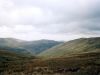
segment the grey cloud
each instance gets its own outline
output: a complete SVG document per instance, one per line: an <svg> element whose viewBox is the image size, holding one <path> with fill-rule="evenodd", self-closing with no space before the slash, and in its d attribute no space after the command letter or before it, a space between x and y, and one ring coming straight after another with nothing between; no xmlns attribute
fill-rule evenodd
<svg viewBox="0 0 100 75"><path fill-rule="evenodd" d="M2 5L4 7L0 7L0 25L5 25L9 26L18 25L33 25L31 26L38 28L36 29L42 33L55 34L55 33L60 34L65 34L69 33L78 34L78 33L83 34L85 33L86 34L90 33L95 32L95 34L99 32L100 32L100 21L99 23L100 17L100 0L8 0L8 2L6 2L6 0L4 0L5 2L3 3L8 3L8 6Z"/></svg>

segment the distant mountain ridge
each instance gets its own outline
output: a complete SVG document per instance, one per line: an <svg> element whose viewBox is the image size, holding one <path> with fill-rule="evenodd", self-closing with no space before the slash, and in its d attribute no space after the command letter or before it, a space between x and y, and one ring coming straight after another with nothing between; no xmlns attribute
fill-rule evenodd
<svg viewBox="0 0 100 75"><path fill-rule="evenodd" d="M60 42L52 40L36 40L38 41L33 41L27 42L22 45L23 48L28 49L33 53L37 54L42 52L43 51L44 51L50 48L59 44L63 43L64 42Z"/></svg>
<svg viewBox="0 0 100 75"><path fill-rule="evenodd" d="M69 41L61 44L53 47L45 51L41 52L38 56L41 56L47 58L54 58L65 57L77 54L85 53L92 52L100 52L100 37L94 37L92 38L82 38Z"/></svg>
<svg viewBox="0 0 100 75"><path fill-rule="evenodd" d="M0 50L4 50L17 53L21 54L30 55L34 55L39 53L47 49L59 44L63 42L61 42L51 40L44 40L30 41L26 41L12 38L0 38Z"/></svg>

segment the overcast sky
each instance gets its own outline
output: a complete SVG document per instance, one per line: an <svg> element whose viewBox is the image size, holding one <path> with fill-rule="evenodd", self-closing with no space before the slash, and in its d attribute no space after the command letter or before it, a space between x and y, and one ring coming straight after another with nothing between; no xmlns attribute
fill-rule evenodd
<svg viewBox="0 0 100 75"><path fill-rule="evenodd" d="M82 37L95 37L100 36L100 0L0 0L0 37L8 38L9 37L26 40L37 40L42 39L59 40L69 40Z"/></svg>

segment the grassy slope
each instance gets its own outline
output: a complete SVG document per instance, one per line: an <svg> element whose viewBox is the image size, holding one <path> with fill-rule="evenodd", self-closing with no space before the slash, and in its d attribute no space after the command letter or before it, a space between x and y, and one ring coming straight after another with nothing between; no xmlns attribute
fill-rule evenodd
<svg viewBox="0 0 100 75"><path fill-rule="evenodd" d="M100 53L100 38L80 38L82 39L78 39L67 42L63 44L61 44L52 48L45 51L39 54L38 56L46 57L47 58L51 58L64 57L75 54L78 54L86 52L98 52L99 51Z"/></svg>
<svg viewBox="0 0 100 75"><path fill-rule="evenodd" d="M34 75L36 75L32 73L37 73L37 74L38 75L38 73L41 73L41 72L45 74L43 75L58 75L56 74L52 74L55 73L64 73L62 74L57 74L60 75L100 75L97 73L100 73L100 53L96 52L93 52L89 53L85 53L72 56L63 58L59 58L47 59L46 60L42 59L37 59L29 61L26 63L20 63L20 65L17 61L17 63L14 62L10 63L6 63L4 64L9 64L6 68L7 70L11 70L11 72L14 72L12 73L17 72L30 73L31 73ZM48 72L43 70L42 71L43 67L45 70L45 67L48 68L48 69L51 73L48 74ZM40 69L36 69L36 68L40 68ZM44 74L39 74L41 75L42 75ZM65 69L66 71L63 70ZM12 75L14 74L10 74ZM18 73L17 75L19 75ZM78 70L75 70L76 69Z"/></svg>
<svg viewBox="0 0 100 75"><path fill-rule="evenodd" d="M26 58L26 56L18 54L13 52L2 50L0 50L0 62L2 62L15 61L21 59L23 59L25 56Z"/></svg>
<svg viewBox="0 0 100 75"><path fill-rule="evenodd" d="M35 58L36 57L32 56L31 57L20 54L8 51L4 50L0 50L0 72L2 72L8 70L12 70L12 69L16 70L16 69L21 71L21 70L25 68L22 68L22 64L26 64L25 63L30 61L30 60ZM4 73L4 75L5 75L5 74Z"/></svg>

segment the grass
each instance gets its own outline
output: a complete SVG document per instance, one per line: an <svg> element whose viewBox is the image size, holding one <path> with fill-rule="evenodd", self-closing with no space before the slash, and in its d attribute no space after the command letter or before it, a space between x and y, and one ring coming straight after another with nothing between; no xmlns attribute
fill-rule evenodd
<svg viewBox="0 0 100 75"><path fill-rule="evenodd" d="M74 54L77 54L89 52L100 52L100 38L80 38L82 39L78 39L67 42L54 47L47 50L39 54L38 56L45 58L52 58L56 57L57 58L62 57L66 57L70 56Z"/></svg>
<svg viewBox="0 0 100 75"><path fill-rule="evenodd" d="M35 72L39 74L40 73L46 74L47 75L49 73L50 75L54 75L56 73L61 73L67 75L98 75L100 72L100 53L96 52L93 52L89 53L78 54L68 57L61 58L45 59L31 59L21 60L11 61L0 63L1 67L0 65L0 71L9 72L11 72L12 74L13 75L13 73L25 73L23 74L27 73L26 75L28 75L28 73L31 73L34 75L33 73L35 73Z"/></svg>

